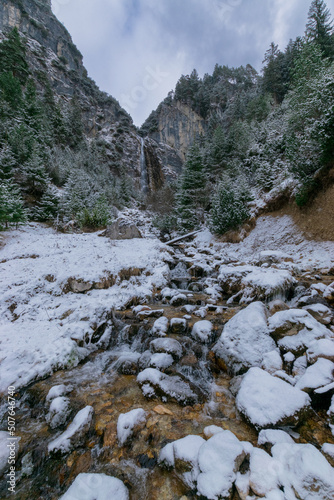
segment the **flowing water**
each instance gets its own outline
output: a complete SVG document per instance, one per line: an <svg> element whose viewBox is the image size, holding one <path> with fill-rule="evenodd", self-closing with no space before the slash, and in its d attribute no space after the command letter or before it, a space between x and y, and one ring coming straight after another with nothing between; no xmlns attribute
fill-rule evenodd
<svg viewBox="0 0 334 500"><path fill-rule="evenodd" d="M140 161L141 181L141 191L145 194L149 193L148 192L149 184L147 168L145 154L145 142L144 138L141 138L141 146Z"/></svg>

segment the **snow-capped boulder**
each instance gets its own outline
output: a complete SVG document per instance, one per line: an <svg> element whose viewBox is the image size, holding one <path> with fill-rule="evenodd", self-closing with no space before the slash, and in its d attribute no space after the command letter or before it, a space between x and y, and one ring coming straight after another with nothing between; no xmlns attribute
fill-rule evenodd
<svg viewBox="0 0 334 500"><path fill-rule="evenodd" d="M195 340L204 343L208 343L212 340L213 334L213 326L211 322L206 320L202 320L195 323L192 329L191 333L191 337Z"/></svg>
<svg viewBox="0 0 334 500"><path fill-rule="evenodd" d="M266 269L248 265L244 266L230 266L224 265L220 267L218 279L222 288L225 293L234 294L242 291L242 295L240 302L248 303L257 300L267 300L284 297L292 290L296 282L290 271L274 269Z"/></svg>
<svg viewBox="0 0 334 500"><path fill-rule="evenodd" d="M117 426L117 436L119 445L122 446L128 442L136 433L144 427L147 418L147 414L143 409L139 408L123 414L120 414L118 419Z"/></svg>
<svg viewBox="0 0 334 500"><path fill-rule="evenodd" d="M318 389L334 382L334 363L327 359L321 358L312 365L307 368L304 374L297 382L295 387L307 392L311 392L313 390Z"/></svg>
<svg viewBox="0 0 334 500"><path fill-rule="evenodd" d="M69 452L73 449L77 447L82 445L86 435L90 428L92 422L94 410L91 406L87 406L79 411L75 417L73 421L62 434L48 444L48 449L49 453L55 453L59 452L65 454Z"/></svg>
<svg viewBox="0 0 334 500"><path fill-rule="evenodd" d="M164 316L162 316L155 321L152 327L151 333L153 336L164 337L167 335L169 323L168 319Z"/></svg>
<svg viewBox="0 0 334 500"><path fill-rule="evenodd" d="M148 368L138 374L137 381L141 387L144 396L148 398L153 398L160 397L163 402L171 401L175 401L181 405L187 406L196 404L198 401L198 396L192 389L189 384L176 375L170 376L165 374L154 368Z"/></svg>
<svg viewBox="0 0 334 500"><path fill-rule="evenodd" d="M328 307L320 303L316 304L315 304L304 306L303 309L307 310L316 320L325 325L326 325L330 324L333 320L334 316L332 310Z"/></svg>
<svg viewBox="0 0 334 500"><path fill-rule="evenodd" d="M70 400L66 397L60 396L53 399L50 406L49 411L46 416L46 420L51 429L53 429L65 424L69 417L71 412Z"/></svg>
<svg viewBox="0 0 334 500"><path fill-rule="evenodd" d="M324 358L334 362L334 339L321 339L312 343L306 353L308 363L311 364L315 363L319 358Z"/></svg>
<svg viewBox="0 0 334 500"><path fill-rule="evenodd" d="M77 500L81 499L88 500L109 500L113 499L122 500L129 500L129 495L128 490L122 481L116 478L104 474L82 473L77 476L72 484L65 494L61 496L59 500Z"/></svg>
<svg viewBox="0 0 334 500"><path fill-rule="evenodd" d="M182 318L172 318L170 322L170 331L172 334L176 334L181 335L186 333L187 329L187 323L186 319Z"/></svg>
<svg viewBox="0 0 334 500"><path fill-rule="evenodd" d="M246 309L242 310L226 323L220 338L213 350L220 366L236 375L244 372L249 368L253 366L261 366L265 353L270 352L276 349L276 344L270 336L267 321L267 312L265 306L260 302L256 302L249 305Z"/></svg>
<svg viewBox="0 0 334 500"><path fill-rule="evenodd" d="M203 444L199 451L198 460L199 473L197 479L197 493L205 498L212 499L230 499L237 472L246 455L245 448L232 432L227 430L216 434Z"/></svg>
<svg viewBox="0 0 334 500"><path fill-rule="evenodd" d="M299 389L280 379L269 374L263 370L255 367L250 369L243 378L236 400L236 404L238 409L250 423L258 429L282 425L292 425L296 424L310 406L310 399L308 395Z"/></svg>
<svg viewBox="0 0 334 500"><path fill-rule="evenodd" d="M270 332L273 338L278 341L278 345L283 352L291 351L292 353L297 355L302 353L316 340L323 338L330 338L333 334L327 328L316 320L308 311L300 309L290 309L290 310L278 312L269 318L269 326Z"/></svg>
<svg viewBox="0 0 334 500"><path fill-rule="evenodd" d="M156 368L160 370L161 370L165 369L169 367L174 363L174 359L173 358L170 354L164 353L156 353L151 355L148 365L148 367Z"/></svg>
<svg viewBox="0 0 334 500"><path fill-rule="evenodd" d="M278 469L280 484L284 487L285 498L296 498L314 500L328 500L334 498L334 470L327 461L320 451L310 444L296 444L278 443L273 446L271 453L273 457L280 465Z"/></svg>
<svg viewBox="0 0 334 500"><path fill-rule="evenodd" d="M279 472L279 463L274 459L264 450L257 448L253 448L250 457L250 463L249 467L250 471L249 478L249 484L252 491L260 497L265 497L271 492L279 489L280 484L278 472Z"/></svg>
<svg viewBox="0 0 334 500"><path fill-rule="evenodd" d="M151 352L156 353L166 353L172 355L175 360L177 360L181 358L183 351L181 344L175 339L169 338L160 338L154 340L150 342L150 348Z"/></svg>

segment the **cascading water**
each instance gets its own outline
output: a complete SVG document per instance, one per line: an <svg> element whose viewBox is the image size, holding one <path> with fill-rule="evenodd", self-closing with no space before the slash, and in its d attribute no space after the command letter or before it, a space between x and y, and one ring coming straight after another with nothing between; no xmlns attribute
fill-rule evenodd
<svg viewBox="0 0 334 500"><path fill-rule="evenodd" d="M141 189L143 193L147 194L149 189L149 185L147 168L145 156L145 151L144 146L145 148L145 142L144 138L141 138L141 150L140 159L141 179Z"/></svg>

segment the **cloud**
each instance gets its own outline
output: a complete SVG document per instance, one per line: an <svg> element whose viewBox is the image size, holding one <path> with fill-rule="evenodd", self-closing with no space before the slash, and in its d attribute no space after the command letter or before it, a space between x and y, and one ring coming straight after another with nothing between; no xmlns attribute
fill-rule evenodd
<svg viewBox="0 0 334 500"><path fill-rule="evenodd" d="M143 0L53 0L54 10L70 32L74 41L84 56L84 62L90 75L100 87L118 99L129 111L137 125L141 124L175 85L181 74L189 74L195 67L202 76L206 72L212 73L215 63L235 66L251 64L260 72L264 53L274 40L283 50L290 39L303 34L310 2L303 0L228 0ZM334 14L334 0L329 0L327 4Z"/></svg>

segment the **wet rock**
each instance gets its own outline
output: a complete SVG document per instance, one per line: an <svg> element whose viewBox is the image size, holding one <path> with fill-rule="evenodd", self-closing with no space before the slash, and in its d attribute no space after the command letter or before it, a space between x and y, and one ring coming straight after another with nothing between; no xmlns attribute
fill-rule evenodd
<svg viewBox="0 0 334 500"><path fill-rule="evenodd" d="M173 356L174 360L177 360L181 358L183 350L181 344L177 340L169 338L164 339L164 338L154 340L150 342L150 348L151 352L156 353L165 353L169 354Z"/></svg>
<svg viewBox="0 0 334 500"><path fill-rule="evenodd" d="M171 376L164 374L157 370L152 368L147 368L137 376L137 380L142 390L145 397L152 398L160 397L164 401L175 401L184 406L193 405L198 402L198 396L191 388L189 384L176 375Z"/></svg>
<svg viewBox="0 0 334 500"><path fill-rule="evenodd" d="M153 410L154 412L160 415L167 415L172 416L174 415L172 411L165 407L161 405L158 405L153 408Z"/></svg>
<svg viewBox="0 0 334 500"><path fill-rule="evenodd" d="M198 359L194 353L190 353L180 359L179 364L182 366L191 366L193 367L197 365L198 363Z"/></svg>
<svg viewBox="0 0 334 500"><path fill-rule="evenodd" d="M73 483L64 495L58 500L70 500L83 498L83 491L85 500L107 500L105 499L129 500L129 495L128 490L122 481L113 477L103 474L81 473L76 478Z"/></svg>
<svg viewBox="0 0 334 500"><path fill-rule="evenodd" d="M87 406L79 411L73 421L68 427L65 432L52 441L48 445L48 450L50 454L54 454L60 452L61 454L65 454L72 450L72 449L82 445L90 428L92 422L94 410L91 406Z"/></svg>
<svg viewBox="0 0 334 500"><path fill-rule="evenodd" d="M264 304L257 302L249 305L246 309L242 310L226 323L220 338L213 350L221 365L226 367L231 373L235 375L243 373L249 368L253 366L261 366L264 354L276 349L275 343L269 334L269 330L267 324L267 312Z"/></svg>
<svg viewBox="0 0 334 500"><path fill-rule="evenodd" d="M187 331L187 323L186 319L180 318L172 318L170 324L170 333L174 334L181 335L185 334Z"/></svg>
<svg viewBox="0 0 334 500"><path fill-rule="evenodd" d="M236 400L236 404L238 409L250 423L259 429L284 425L295 425L306 416L306 412L310 407L310 399L308 395L302 391L258 368L251 368L246 374L243 379Z"/></svg>
<svg viewBox="0 0 334 500"><path fill-rule="evenodd" d="M105 232L105 236L113 240L121 240L139 238L143 238L139 230L136 225L130 222L125 221L121 219L119 219L112 224L113 225L108 226Z"/></svg>
<svg viewBox="0 0 334 500"><path fill-rule="evenodd" d="M138 372L138 366L136 362L134 361L129 360L125 360L125 361L121 363L120 367L118 368L118 372L125 375L136 375Z"/></svg>
<svg viewBox="0 0 334 500"><path fill-rule="evenodd" d="M147 418L147 414L143 409L139 408L140 409L134 409L127 413L121 414L119 416L117 424L117 435L119 446L123 446L131 439L141 430L145 427L145 425Z"/></svg>
<svg viewBox="0 0 334 500"><path fill-rule="evenodd" d="M54 429L65 424L67 421L71 413L71 409L70 400L64 396L60 396L53 399L50 406L49 411L46 416L46 420L51 429Z"/></svg>
<svg viewBox="0 0 334 500"><path fill-rule="evenodd" d="M158 309L160 310L143 310L137 313L137 317L139 320L143 320L150 317L157 318L159 318L164 315L164 310L162 309Z"/></svg>

